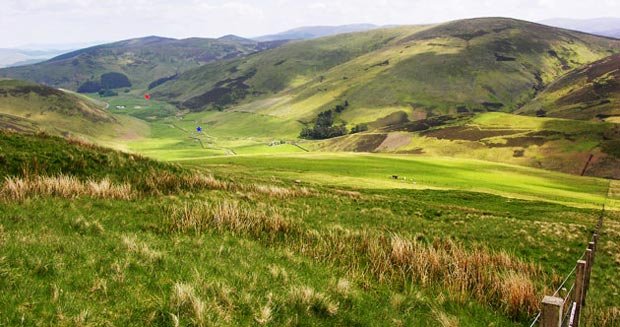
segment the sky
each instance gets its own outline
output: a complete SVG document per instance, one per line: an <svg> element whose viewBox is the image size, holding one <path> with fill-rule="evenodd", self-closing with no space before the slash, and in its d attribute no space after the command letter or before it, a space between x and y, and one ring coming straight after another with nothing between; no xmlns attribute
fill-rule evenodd
<svg viewBox="0 0 620 327"><path fill-rule="evenodd" d="M370 23L380 25L400 25L434 23L464 18L496 16L509 17L533 21L559 17L585 19L620 15L620 0L445 0L235 0L231 1L211 0L0 0L0 48L30 47L45 44L49 45L99 43L152 35L178 38L195 37L217 37L229 34L250 37L275 33L301 26Z"/></svg>

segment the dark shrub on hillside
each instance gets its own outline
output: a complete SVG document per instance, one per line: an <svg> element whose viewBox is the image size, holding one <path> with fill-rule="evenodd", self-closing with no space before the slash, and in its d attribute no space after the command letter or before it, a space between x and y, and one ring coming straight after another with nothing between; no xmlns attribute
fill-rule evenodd
<svg viewBox="0 0 620 327"><path fill-rule="evenodd" d="M368 125L366 124L357 124L351 129L350 134L352 134L367 131L368 129Z"/></svg>
<svg viewBox="0 0 620 327"><path fill-rule="evenodd" d="M116 92L111 90L105 89L98 91L98 94L102 97L116 96L119 94Z"/></svg>
<svg viewBox="0 0 620 327"><path fill-rule="evenodd" d="M120 73L113 72L109 73L101 75L101 84L103 88L107 89L111 89L127 87L131 87L131 84L127 76Z"/></svg>
<svg viewBox="0 0 620 327"><path fill-rule="evenodd" d="M149 84L148 88L149 90L158 86L168 81L173 80L177 78L178 74L175 74L170 76L158 79Z"/></svg>
<svg viewBox="0 0 620 327"><path fill-rule="evenodd" d="M99 92L102 88L102 86L100 82L96 81L87 81L80 86L77 91L79 93L92 93Z"/></svg>

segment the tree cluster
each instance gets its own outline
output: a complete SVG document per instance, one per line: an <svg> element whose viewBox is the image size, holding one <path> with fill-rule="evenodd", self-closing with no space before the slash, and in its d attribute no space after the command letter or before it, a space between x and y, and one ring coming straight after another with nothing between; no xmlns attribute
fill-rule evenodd
<svg viewBox="0 0 620 327"><path fill-rule="evenodd" d="M109 73L106 73L101 76L99 81L91 80L84 83L78 88L77 93L93 93L98 92L101 94L106 94L108 95L114 93L112 89L127 87L131 87L131 83L126 75L120 73L113 72Z"/></svg>
<svg viewBox="0 0 620 327"><path fill-rule="evenodd" d="M304 127L300 134L300 138L311 139L325 139L345 135L348 133L347 129L344 123L336 125L335 126L336 114L341 112L350 105L346 100L343 105L336 105L335 109L330 109L319 113L313 127Z"/></svg>

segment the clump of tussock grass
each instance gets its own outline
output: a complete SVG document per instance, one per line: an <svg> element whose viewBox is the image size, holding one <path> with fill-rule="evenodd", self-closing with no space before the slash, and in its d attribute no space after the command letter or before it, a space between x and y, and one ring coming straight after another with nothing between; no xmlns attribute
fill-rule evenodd
<svg viewBox="0 0 620 327"><path fill-rule="evenodd" d="M192 323L198 326L205 326L205 318L207 306L203 300L196 295L194 288L191 284L181 283L176 282L173 287L170 299L170 309L175 313L172 313L175 326L179 324L180 317L188 316Z"/></svg>
<svg viewBox="0 0 620 327"><path fill-rule="evenodd" d="M332 316L337 314L339 307L339 303L334 301L327 295L316 291L312 288L307 286L295 286L290 289L288 301L291 305L303 308L307 312L322 315L327 315Z"/></svg>
<svg viewBox="0 0 620 327"><path fill-rule="evenodd" d="M519 272L515 271L509 271L504 277L499 288L501 293L500 296L505 300L505 310L507 310L509 315L516 316L519 314L520 308L526 307L531 303L537 303L538 301L535 288L531 279Z"/></svg>
<svg viewBox="0 0 620 327"><path fill-rule="evenodd" d="M136 235L123 235L122 238L122 243L130 253L133 253L137 255L148 262L154 262L162 260L164 255L162 252L155 250L151 249L146 242L142 242L138 241Z"/></svg>
<svg viewBox="0 0 620 327"><path fill-rule="evenodd" d="M433 306L431 309L432 314L441 327L457 327L459 326L459 322L457 318L451 315L450 315L436 307Z"/></svg>
<svg viewBox="0 0 620 327"><path fill-rule="evenodd" d="M337 282L336 281L335 289L336 293L344 297L348 297L353 294L353 289L351 285L351 282L345 278L339 278Z"/></svg>
<svg viewBox="0 0 620 327"><path fill-rule="evenodd" d="M232 320L232 315L235 309L234 298L235 290L227 284L222 282L210 282L203 285L202 288L203 292L209 300L209 306L215 314L214 318L228 322Z"/></svg>
<svg viewBox="0 0 620 327"><path fill-rule="evenodd" d="M288 273L285 268L275 265L271 265L268 267L270 273L273 278L285 284L288 282L289 278Z"/></svg>
<svg viewBox="0 0 620 327"><path fill-rule="evenodd" d="M273 238L277 235L285 233L289 230L290 222L283 218L276 209L267 207L252 207L247 204L235 201L223 200L223 201L211 203L207 202L198 202L184 205L180 207L174 206L165 208L169 228L173 231L186 232L190 231L199 234L209 230L221 232L226 230L236 233L248 234L256 236L266 234Z"/></svg>
<svg viewBox="0 0 620 327"><path fill-rule="evenodd" d="M62 175L56 176L38 176L31 178L5 177L5 181L0 187L0 197L5 200L20 201L29 198L39 196L49 196L65 198L76 198L82 196L86 196L105 199L131 199L133 196L130 184L113 184L109 179L105 178L99 181L95 181L91 180L84 182L72 176Z"/></svg>
<svg viewBox="0 0 620 327"><path fill-rule="evenodd" d="M106 279L97 277L94 281L92 286L90 290L90 293L94 293L99 292L104 293L102 294L107 295L107 281Z"/></svg>
<svg viewBox="0 0 620 327"><path fill-rule="evenodd" d="M390 295L390 304L394 309L399 310L403 307L406 300L406 296L402 294L398 293L397 293Z"/></svg>
<svg viewBox="0 0 620 327"><path fill-rule="evenodd" d="M267 324L272 321L273 318L272 313L273 315L273 310L271 306L271 303L269 303L265 305L260 307L259 311L254 315L254 319L259 325L263 325Z"/></svg>
<svg viewBox="0 0 620 327"><path fill-rule="evenodd" d="M81 233L92 233L102 235L105 231L105 229L101 223L97 220L91 222L87 220L82 216L78 216L71 224L71 226L76 229Z"/></svg>

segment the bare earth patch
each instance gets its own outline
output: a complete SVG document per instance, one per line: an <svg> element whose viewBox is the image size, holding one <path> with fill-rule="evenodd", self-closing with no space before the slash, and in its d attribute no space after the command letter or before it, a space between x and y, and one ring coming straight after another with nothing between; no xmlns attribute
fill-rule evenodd
<svg viewBox="0 0 620 327"><path fill-rule="evenodd" d="M386 138L376 149L376 151L388 151L395 150L402 147L409 145L411 142L412 138L411 134L399 133L390 133Z"/></svg>

